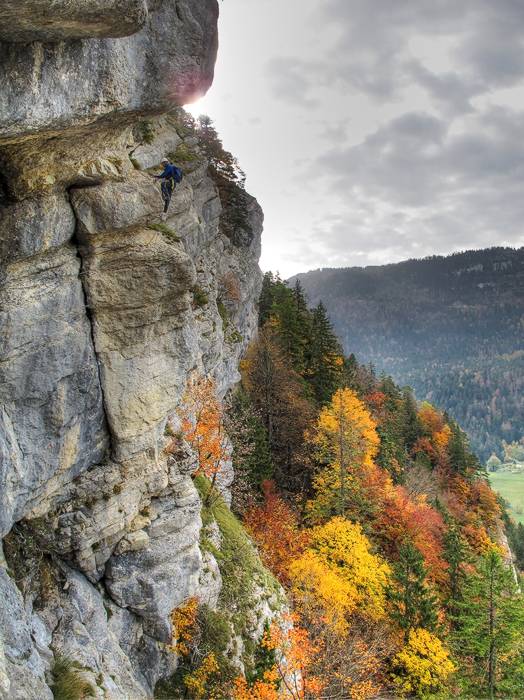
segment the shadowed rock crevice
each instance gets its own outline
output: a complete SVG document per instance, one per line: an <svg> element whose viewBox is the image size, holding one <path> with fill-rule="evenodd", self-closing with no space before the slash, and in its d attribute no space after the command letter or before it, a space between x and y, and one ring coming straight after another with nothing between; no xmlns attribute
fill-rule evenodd
<svg viewBox="0 0 524 700"><path fill-rule="evenodd" d="M105 422L105 427L108 433L108 454L113 453L112 444L112 436L107 418L107 412L101 373L101 369L96 350L92 313L84 280L86 272L80 246L77 237L78 223L75 216L75 227L71 242L75 246L79 263L79 271L78 276L82 290L86 318L89 325L91 342L93 350L102 400ZM71 189L67 189L66 194L67 201L71 204ZM72 206L73 215L75 215L74 209Z"/></svg>

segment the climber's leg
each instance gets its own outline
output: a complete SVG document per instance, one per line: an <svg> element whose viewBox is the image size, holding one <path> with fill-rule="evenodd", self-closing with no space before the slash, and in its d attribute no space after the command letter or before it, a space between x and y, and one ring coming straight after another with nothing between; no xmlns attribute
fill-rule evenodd
<svg viewBox="0 0 524 700"><path fill-rule="evenodd" d="M164 202L164 213L168 213L167 212L170 202L172 195L174 189L171 180L164 180L161 186L162 194L162 198Z"/></svg>

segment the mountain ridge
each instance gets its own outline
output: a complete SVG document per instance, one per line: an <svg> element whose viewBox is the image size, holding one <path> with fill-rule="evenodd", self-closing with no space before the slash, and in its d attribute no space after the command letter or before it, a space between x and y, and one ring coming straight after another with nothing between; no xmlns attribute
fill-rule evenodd
<svg viewBox="0 0 524 700"><path fill-rule="evenodd" d="M288 281L292 284L299 279L311 303L315 304L322 300L328 311L345 350L373 363L378 371L390 374L401 383L412 385L420 399L431 400L452 413L470 435L474 449L485 459L494 451L501 453L502 440L511 441L522 438L522 403L518 397L522 381L522 336L524 309L524 248L494 247L377 266L342 268L325 268L296 275Z"/></svg>

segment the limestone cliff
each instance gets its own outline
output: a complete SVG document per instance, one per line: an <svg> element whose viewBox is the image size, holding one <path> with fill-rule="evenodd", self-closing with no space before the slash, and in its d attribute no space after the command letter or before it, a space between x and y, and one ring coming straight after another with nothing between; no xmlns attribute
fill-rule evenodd
<svg viewBox="0 0 524 700"><path fill-rule="evenodd" d="M176 408L193 373L213 376L222 395L238 381L238 361L256 326L256 301L260 288L259 257L262 214L256 201L242 190L233 201L222 202L206 160L176 106L205 91L211 83L217 46L217 0L21 0L4 2L0 11L0 529L6 555L0 568L0 698L50 698L50 668L59 654L80 663L99 698L151 698L156 682L176 669L176 656L171 650L171 611L195 593L213 608L221 605L222 575L214 555L226 535L215 522L215 549L201 547L201 500L190 475L196 466L187 444L166 454L166 423L177 424ZM161 223L159 186L147 173L166 153L183 154L185 176L173 198L168 221ZM242 664L242 635L257 639L277 591L255 579L250 603L252 616L235 629L238 664ZM226 499L231 466L221 481ZM231 207L242 207L242 216L231 216Z"/></svg>

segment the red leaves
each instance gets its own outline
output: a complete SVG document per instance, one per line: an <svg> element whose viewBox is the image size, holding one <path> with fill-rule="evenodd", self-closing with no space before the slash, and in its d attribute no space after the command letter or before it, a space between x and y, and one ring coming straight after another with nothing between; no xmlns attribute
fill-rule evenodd
<svg viewBox="0 0 524 700"><path fill-rule="evenodd" d="M256 542L264 563L275 575L283 585L289 585L289 563L300 556L308 543L308 537L307 532L299 529L298 518L293 510L276 492L274 482L266 481L262 484L265 500L263 506L255 506L248 510L244 518L244 525Z"/></svg>

